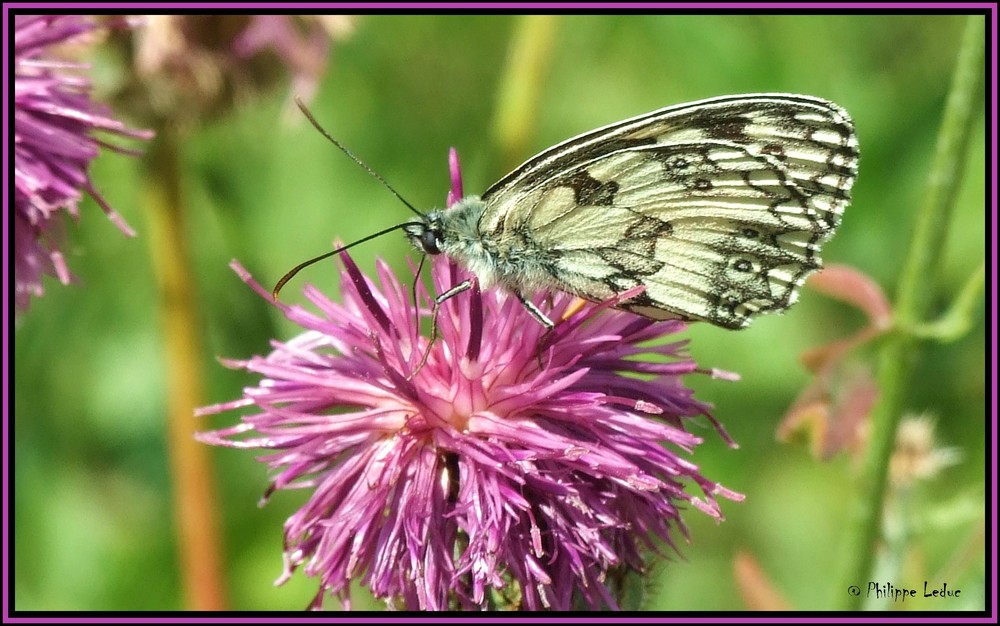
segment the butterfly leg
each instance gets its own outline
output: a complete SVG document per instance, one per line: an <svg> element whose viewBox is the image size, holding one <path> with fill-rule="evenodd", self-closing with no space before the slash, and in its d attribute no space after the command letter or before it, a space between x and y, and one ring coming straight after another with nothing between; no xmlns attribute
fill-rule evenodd
<svg viewBox="0 0 1000 626"><path fill-rule="evenodd" d="M437 320L440 308L443 303L455 296L467 291L473 287L475 279L469 279L454 286L443 293L435 297L431 319L431 335L427 346L418 365L405 379L412 380L415 375L421 370L428 360L430 352L437 338Z"/></svg>
<svg viewBox="0 0 1000 626"><path fill-rule="evenodd" d="M426 259L426 255L421 255L420 260L416 269L411 288L411 302L413 303L415 320L414 327L416 331L419 336L420 320L420 310L418 302L418 285L420 281L420 275Z"/></svg>
<svg viewBox="0 0 1000 626"><path fill-rule="evenodd" d="M516 295L518 299L529 313L541 324L547 329L546 332L550 331L555 326L554 322L550 319L532 302L523 295L518 292Z"/></svg>
<svg viewBox="0 0 1000 626"><path fill-rule="evenodd" d="M548 317L532 302L521 293L516 293L517 297L528 312L533 317L546 328L537 345L536 357L538 361L540 368L544 366L542 359L542 350L544 349L546 340L556 324Z"/></svg>

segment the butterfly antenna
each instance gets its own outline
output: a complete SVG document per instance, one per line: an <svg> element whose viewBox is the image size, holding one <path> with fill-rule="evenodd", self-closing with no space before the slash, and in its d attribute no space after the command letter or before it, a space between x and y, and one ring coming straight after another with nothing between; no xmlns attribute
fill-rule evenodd
<svg viewBox="0 0 1000 626"><path fill-rule="evenodd" d="M414 213L423 217L423 213L418 210L410 203L398 192L381 176L360 159L324 129L315 118L311 112L300 98L297 95L294 99L296 104L313 126L326 138L356 163L376 179ZM318 260L326 257L320 257L315 260ZM337 251L330 253L328 254L333 254Z"/></svg>
<svg viewBox="0 0 1000 626"><path fill-rule="evenodd" d="M300 271L306 267L346 250L352 247L391 232L413 224L411 221L406 223L398 224L345 245L328 252L307 260L297 265L287 272L276 284L272 291L273 300L277 301L279 293L283 286Z"/></svg>

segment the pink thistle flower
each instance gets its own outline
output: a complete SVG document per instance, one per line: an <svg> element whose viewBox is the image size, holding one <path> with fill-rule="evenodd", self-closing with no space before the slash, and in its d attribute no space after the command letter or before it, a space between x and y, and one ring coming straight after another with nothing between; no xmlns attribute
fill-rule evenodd
<svg viewBox="0 0 1000 626"><path fill-rule="evenodd" d="M51 47L71 41L99 27L89 18L72 15L14 16L14 207L15 301L19 310L29 308L31 296L43 295L42 278L44 274L55 276L65 285L73 279L59 249L64 211L75 219L79 217L79 204L84 192L91 196L123 234L133 236L134 232L94 188L88 173L89 166L102 147L129 154L134 152L110 145L92 136L96 130L124 137L149 139L153 133L130 129L110 116L106 108L89 99L90 82L83 74L69 71L85 68L46 57Z"/></svg>
<svg viewBox="0 0 1000 626"><path fill-rule="evenodd" d="M291 72L293 81L291 93L305 101L310 101L326 68L332 40L346 38L353 32L354 21L351 17L333 15L300 17L298 22L290 15L253 15L245 30L233 41L232 48L236 56L246 58L267 49L271 49Z"/></svg>
<svg viewBox="0 0 1000 626"><path fill-rule="evenodd" d="M662 342L685 327L681 321L656 322L609 309L616 301L579 307L570 295L553 294L548 314L559 323L549 337L516 298L498 290L470 290L441 304L437 336L424 367L414 374L429 341L419 333L408 291L382 261L377 264L377 282L363 275L347 254L342 253L341 305L309 285L303 291L318 312L274 302L304 333L287 342L273 342L270 355L225 363L263 376L237 400L199 409L200 416L253 407L238 425L198 435L207 444L270 451L263 459L276 474L266 496L283 488L311 488L309 500L285 523L285 581L299 566L321 583L312 608L319 608L327 592L348 603L349 585L355 578L395 608L430 610L500 608L527 610L618 607L607 578L611 571L645 571L644 552L655 551L660 540L675 550L675 533L687 537L680 510L688 504L721 521L718 495L737 501L743 497L702 476L687 457L702 440L684 429L685 420L704 415L728 443L733 442L681 380L684 375L704 371L683 354L684 341ZM469 275L440 256L432 261L432 279L439 294ZM232 268L262 297L271 302L270 294L235 261ZM420 287L421 317L428 317L431 297ZM635 358L647 354L659 357L654 363ZM702 494L688 493L692 483Z"/></svg>
<svg viewBox="0 0 1000 626"><path fill-rule="evenodd" d="M311 100L327 67L333 43L346 39L351 35L356 20L346 16L236 15L157 15L144 17L146 26L136 33L136 69L153 114L187 126L201 122L205 117L223 114L253 93L269 88L290 75L292 80L290 93L306 101Z"/></svg>

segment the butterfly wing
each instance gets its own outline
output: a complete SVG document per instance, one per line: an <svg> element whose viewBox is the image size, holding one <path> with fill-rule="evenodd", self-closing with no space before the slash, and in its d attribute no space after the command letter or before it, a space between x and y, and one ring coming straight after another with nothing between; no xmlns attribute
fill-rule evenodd
<svg viewBox="0 0 1000 626"><path fill-rule="evenodd" d="M486 207L479 222L480 232L504 248L519 246L545 270L549 279L536 281L594 300L602 300L642 283L646 291L621 306L648 317L704 320L728 328L744 328L756 314L790 307L804 278L820 267L819 248L838 226L857 172L858 145L849 116L837 106L820 99L779 93L718 98L664 109L587 133L558 145L526 162L483 194Z"/></svg>

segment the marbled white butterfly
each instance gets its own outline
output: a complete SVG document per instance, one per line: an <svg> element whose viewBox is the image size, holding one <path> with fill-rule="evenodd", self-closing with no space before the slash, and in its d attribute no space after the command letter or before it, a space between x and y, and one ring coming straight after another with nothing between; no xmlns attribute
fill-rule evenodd
<svg viewBox="0 0 1000 626"><path fill-rule="evenodd" d="M480 195L467 197L447 209L420 214L420 219L395 226L358 242L401 228L417 248L430 255L442 253L473 272L482 286L500 285L517 295L537 320L550 328L554 324L526 297L541 289L560 290L598 302L642 284L645 291L617 306L654 319L704 320L732 330L746 327L758 313L786 310L797 299L797 290L808 275L821 267L819 248L837 229L857 174L858 144L850 116L839 105L814 97L775 93L725 96L673 106L599 128L551 147L519 166ZM341 251L343 247L299 265L278 282L275 292L303 266ZM467 281L438 296L438 303L472 286ZM321 132L355 158L321 128Z"/></svg>

